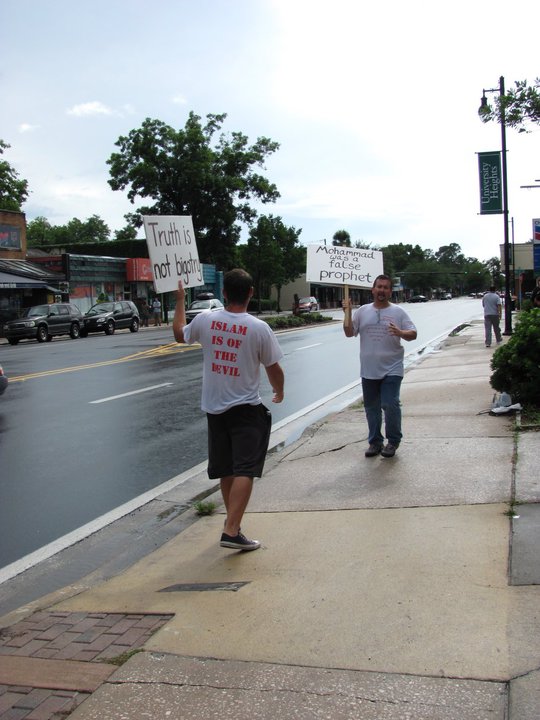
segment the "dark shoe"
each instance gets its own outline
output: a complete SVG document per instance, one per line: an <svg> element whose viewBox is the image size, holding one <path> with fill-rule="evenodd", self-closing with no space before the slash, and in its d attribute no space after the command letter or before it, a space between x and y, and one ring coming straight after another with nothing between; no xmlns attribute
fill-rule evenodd
<svg viewBox="0 0 540 720"><path fill-rule="evenodd" d="M378 455L381 451L383 446L379 444L370 444L368 448L365 452L365 457L374 457Z"/></svg>
<svg viewBox="0 0 540 720"><path fill-rule="evenodd" d="M389 443L381 450L381 455L386 458L389 458L394 456L396 452L398 446L393 445Z"/></svg>
<svg viewBox="0 0 540 720"><path fill-rule="evenodd" d="M227 533L222 533L220 545L222 547L246 551L250 551L258 549L260 546L260 542L256 540L249 540L240 532L235 536L233 537L226 534Z"/></svg>

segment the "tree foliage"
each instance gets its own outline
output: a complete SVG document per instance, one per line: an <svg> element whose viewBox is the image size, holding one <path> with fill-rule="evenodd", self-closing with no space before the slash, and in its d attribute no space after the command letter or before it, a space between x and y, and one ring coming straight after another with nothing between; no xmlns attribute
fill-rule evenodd
<svg viewBox="0 0 540 720"><path fill-rule="evenodd" d="M515 88L508 89L503 96L498 95L494 99L494 104L481 108L480 115L483 122L495 121L500 123L504 111L504 117L506 125L517 129L521 132L527 132L526 122L540 123L540 78L537 78L532 85L525 80L515 82Z"/></svg>
<svg viewBox="0 0 540 720"><path fill-rule="evenodd" d="M247 244L239 247L241 262L243 266L253 277L256 296L259 300L263 297L269 295L270 288L274 285L278 291L278 310L280 290L283 285L296 279L305 271L306 261L306 248L298 243L301 230L297 230L293 227L286 227L281 218L271 216L259 216L256 226L250 229Z"/></svg>
<svg viewBox="0 0 540 720"><path fill-rule="evenodd" d="M258 138L256 142L250 145L246 136L239 131L213 138L221 129L227 114L208 114L204 125L199 117L191 111L184 128L177 130L156 119L147 118L140 128L131 131L128 136L119 138L115 145L120 149L107 160L110 167L110 185L113 190L127 190L127 197L134 205L138 198L150 201L148 205L138 207L135 213L127 215L126 219L136 227L142 225L142 215L192 215L201 262L215 263L219 268L228 269L234 263L235 247L240 237L240 223L253 224L258 214L251 204L252 199L262 203L273 202L280 196L275 186L256 170L264 166L264 160L278 149L279 144L265 137Z"/></svg>
<svg viewBox="0 0 540 720"><path fill-rule="evenodd" d="M348 231L342 229L335 232L333 236L332 246L340 246L351 247L351 237Z"/></svg>
<svg viewBox="0 0 540 720"><path fill-rule="evenodd" d="M27 243L29 247L42 246L63 246L82 243L103 243L108 241L110 237L110 231L104 220L97 215L93 215L85 221L74 218L65 225L52 226L46 217L38 216L27 224Z"/></svg>
<svg viewBox="0 0 540 720"><path fill-rule="evenodd" d="M491 386L496 390L508 392L511 396L513 401L540 408L540 365L538 361L540 354L540 309L533 308L528 312L521 313L512 335L505 344L496 349L492 357L491 366L493 373L490 379Z"/></svg>
<svg viewBox="0 0 540 720"><path fill-rule="evenodd" d="M397 243L381 248L384 258L384 272L392 277L399 277L404 287L415 293L428 295L437 290L447 290L457 294L481 291L492 284L493 259L485 264L474 258L465 258L458 243L442 246L436 251L424 250L418 245Z"/></svg>
<svg viewBox="0 0 540 720"><path fill-rule="evenodd" d="M0 209L15 211L19 212L28 197L29 192L27 180L19 178L19 174L7 161L0 158ZM0 156L4 154L4 151L12 147L0 138Z"/></svg>

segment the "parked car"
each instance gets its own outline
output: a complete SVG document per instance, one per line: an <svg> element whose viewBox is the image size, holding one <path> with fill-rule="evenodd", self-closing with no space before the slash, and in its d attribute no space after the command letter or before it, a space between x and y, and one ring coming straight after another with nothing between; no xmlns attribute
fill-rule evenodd
<svg viewBox="0 0 540 720"><path fill-rule="evenodd" d="M429 301L427 297L422 295L412 295L408 300L409 303L414 303L425 302Z"/></svg>
<svg viewBox="0 0 540 720"><path fill-rule="evenodd" d="M210 293L205 293L197 296L197 297L190 305L186 312L186 320L188 324L199 314L203 312L210 312L223 309L223 304Z"/></svg>
<svg viewBox="0 0 540 720"><path fill-rule="evenodd" d="M316 298L312 296L307 297L303 297L299 299L298 303L295 307L295 314L301 314L301 313L317 311L319 310L319 304Z"/></svg>
<svg viewBox="0 0 540 720"><path fill-rule="evenodd" d="M36 339L40 342L50 341L53 336L69 334L74 339L79 338L84 316L77 307L69 303L53 303L35 306L25 309L21 317L7 322L3 327L3 334L11 345L15 345L22 339Z"/></svg>
<svg viewBox="0 0 540 720"><path fill-rule="evenodd" d="M1 396L4 392L8 384L8 379L3 370L2 366L0 366L0 394Z"/></svg>
<svg viewBox="0 0 540 720"><path fill-rule="evenodd" d="M443 293L440 299L443 300L448 300L452 299L452 297L451 293Z"/></svg>
<svg viewBox="0 0 540 720"><path fill-rule="evenodd" d="M131 301L117 301L113 302L104 302L96 304L90 308L84 316L80 333L82 337L86 337L89 333L96 332L104 332L108 335L112 335L117 329L128 329L132 332L138 332L140 325L140 321L139 312L135 304Z"/></svg>

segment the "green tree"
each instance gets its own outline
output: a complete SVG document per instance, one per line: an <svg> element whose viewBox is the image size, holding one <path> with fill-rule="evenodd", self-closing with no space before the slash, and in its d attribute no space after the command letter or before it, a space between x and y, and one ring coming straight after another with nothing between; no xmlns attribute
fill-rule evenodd
<svg viewBox="0 0 540 720"><path fill-rule="evenodd" d="M124 228L114 231L114 238L116 241L135 240L137 237L137 231L135 227L131 224L127 224Z"/></svg>
<svg viewBox="0 0 540 720"><path fill-rule="evenodd" d="M265 137L258 138L251 146L246 136L238 132L214 138L227 116L210 114L206 116L207 123L203 125L200 117L191 112L184 128L177 130L156 119L147 118L140 128L131 131L127 137L120 137L115 145L120 149L109 158L110 174L109 183L113 190L127 190L128 199L134 204L138 198L151 200L152 204L137 208L136 213L127 215L126 219L138 228L142 223L142 215L192 215L201 262L214 263L225 270L232 266L235 256L235 247L240 237L240 223L252 224L258 215L249 202L253 199L262 203L274 202L279 196L276 186L255 170L264 166L264 160L278 149L279 144Z"/></svg>
<svg viewBox="0 0 540 720"><path fill-rule="evenodd" d="M515 128L520 132L527 132L526 123L531 122L536 124L540 123L540 78L536 78L533 84L528 84L527 80L515 81L515 88L508 89L503 96L495 96L493 105L488 104L480 109L480 116L483 122L495 121L500 123L503 111L506 125Z"/></svg>
<svg viewBox="0 0 540 720"><path fill-rule="evenodd" d="M39 216L27 224L27 242L29 247L33 247L45 245L52 246L65 246L70 244L91 243L97 242L102 243L107 242L110 238L110 230L103 220L97 215L93 215L84 222L75 217L65 225L52 226L46 217Z"/></svg>
<svg viewBox="0 0 540 720"><path fill-rule="evenodd" d="M258 302L258 311L261 312L261 300L263 295L268 296L272 284L275 271L281 260L279 246L274 236L274 225L271 217L262 216L258 220L256 226L250 229L247 243L241 249L242 264L253 278L255 295Z"/></svg>
<svg viewBox="0 0 540 720"><path fill-rule="evenodd" d="M495 256L486 261L485 266L490 276L490 280L489 285L494 284L496 288L501 289L504 285L504 280L503 276L501 272L501 259Z"/></svg>
<svg viewBox="0 0 540 720"><path fill-rule="evenodd" d="M15 211L20 211L29 194L27 180L19 178L19 173L5 160L0 159L0 209ZM11 146L0 139L0 156Z"/></svg>
<svg viewBox="0 0 540 720"><path fill-rule="evenodd" d="M396 243L381 248L383 253L384 267L384 272L392 277L398 276L402 276L411 263L423 262L426 258L426 253L419 245L413 246L410 244Z"/></svg>
<svg viewBox="0 0 540 720"><path fill-rule="evenodd" d="M42 216L39 216L27 223L27 229L26 233L27 239L27 245L31 247L50 244L52 236L52 226L46 217Z"/></svg>
<svg viewBox="0 0 540 720"><path fill-rule="evenodd" d="M71 242L77 243L100 242L107 242L110 237L110 230L103 220L99 216L94 214L84 222L74 217L66 226L66 230Z"/></svg>
<svg viewBox="0 0 540 720"><path fill-rule="evenodd" d="M305 271L306 255L306 248L299 244L299 237L301 230L285 226L281 218L271 216L259 216L256 226L250 229L248 243L239 247L241 258L241 263L253 277L256 295L259 301L259 311L261 298L268 296L273 285L278 289L278 311L280 307L280 294L282 286L288 282L293 281Z"/></svg>
<svg viewBox="0 0 540 720"><path fill-rule="evenodd" d="M348 231L343 229L335 232L333 236L333 240L332 242L333 246L340 246L351 247L351 237Z"/></svg>

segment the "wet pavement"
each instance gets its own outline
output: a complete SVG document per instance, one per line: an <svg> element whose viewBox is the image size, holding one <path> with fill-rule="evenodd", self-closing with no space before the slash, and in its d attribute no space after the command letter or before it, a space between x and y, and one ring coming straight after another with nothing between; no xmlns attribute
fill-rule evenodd
<svg viewBox="0 0 540 720"><path fill-rule="evenodd" d="M197 518L193 509L173 513L197 492L219 502L203 470L155 500L154 511L171 509L173 520L158 544L107 573L93 571L86 577L9 611L0 620L0 719L50 720L68 716L74 720L140 718L306 718L401 720L537 720L540 715L540 603L538 435L534 430L515 431L515 417L488 415L493 392L489 385L491 353L484 345L481 322L466 328L408 371L402 387L404 439L394 459L364 458L367 430L362 407L356 403L311 426L297 441L269 454L264 478L258 480L243 524L246 534L261 539L262 549L246 554L220 549L218 543L223 521L221 505L213 516ZM64 642L68 657L45 656L38 653L61 652ZM108 665L111 649L121 666ZM123 631L113 639L107 627ZM55 663L40 668L36 661Z"/></svg>

